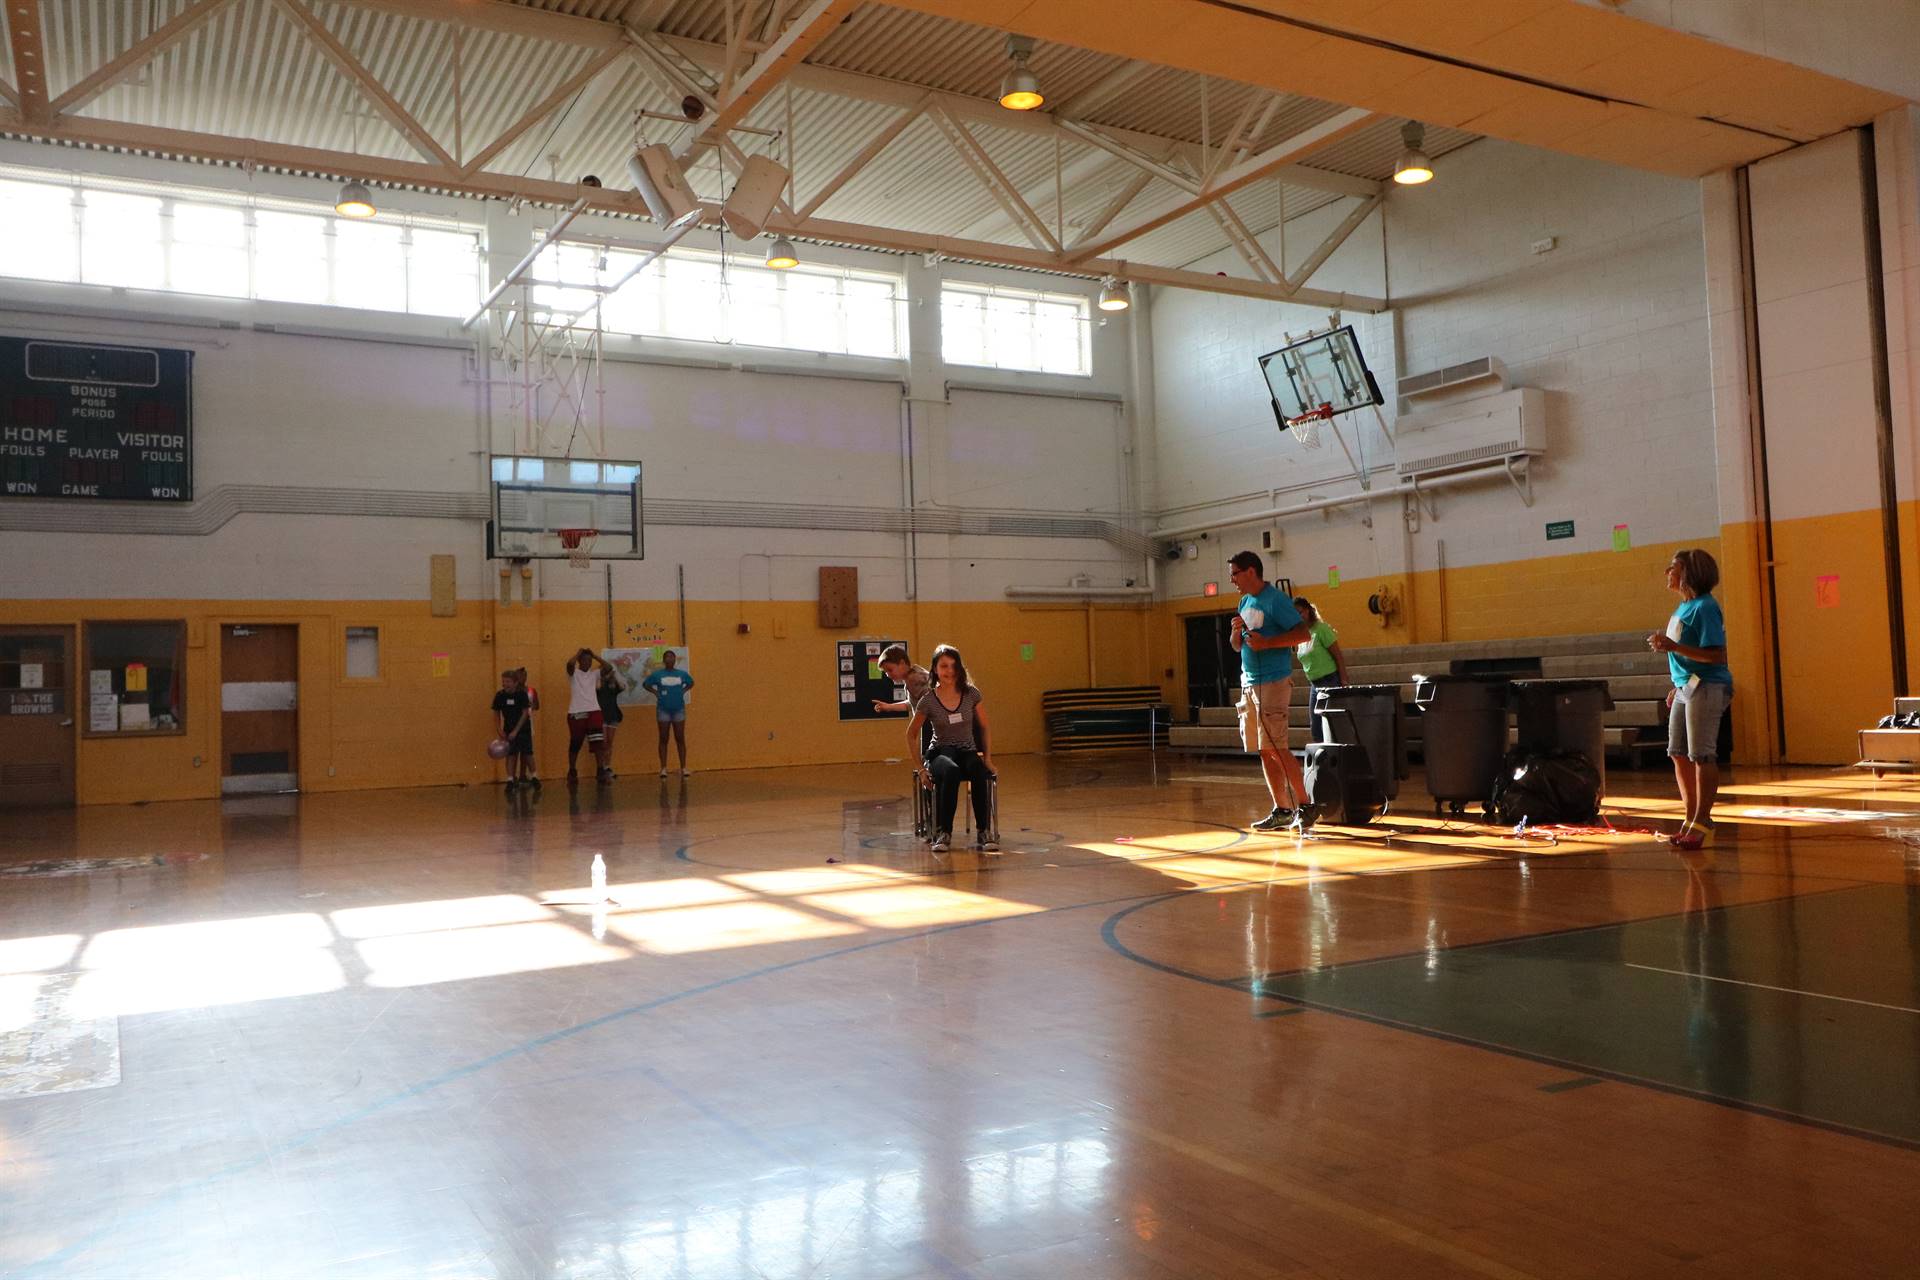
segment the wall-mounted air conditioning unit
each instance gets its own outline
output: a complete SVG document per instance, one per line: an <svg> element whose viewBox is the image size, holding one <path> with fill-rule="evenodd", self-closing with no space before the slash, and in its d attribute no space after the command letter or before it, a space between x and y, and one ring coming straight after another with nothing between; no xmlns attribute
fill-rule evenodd
<svg viewBox="0 0 1920 1280"><path fill-rule="evenodd" d="M1507 369L1497 357L1486 356L1402 378L1396 382L1397 414L1402 415L1420 411L1422 399L1428 403L1453 402L1508 390L1510 386Z"/></svg>
<svg viewBox="0 0 1920 1280"><path fill-rule="evenodd" d="M1539 388L1522 388L1435 407L1398 417L1395 424L1395 469L1402 479L1462 469L1518 455L1537 455L1546 452L1545 395Z"/></svg>

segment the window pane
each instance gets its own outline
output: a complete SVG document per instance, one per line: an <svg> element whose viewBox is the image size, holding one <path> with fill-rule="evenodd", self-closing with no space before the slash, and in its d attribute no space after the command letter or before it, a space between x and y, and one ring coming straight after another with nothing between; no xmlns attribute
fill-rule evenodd
<svg viewBox="0 0 1920 1280"><path fill-rule="evenodd" d="M411 246L409 254L407 310L419 314L465 317L478 303L480 295L478 286L479 274L478 238L470 233L441 231L414 228L411 233Z"/></svg>
<svg viewBox="0 0 1920 1280"><path fill-rule="evenodd" d="M949 285L942 290L943 353L947 362L1087 376L1090 372L1090 304L1082 297L994 287L987 290Z"/></svg>
<svg viewBox="0 0 1920 1280"><path fill-rule="evenodd" d="M345 677L351 679L376 679L379 674L379 629L375 627L346 627L345 632Z"/></svg>
<svg viewBox="0 0 1920 1280"><path fill-rule="evenodd" d="M943 356L946 362L977 365L986 363L983 297L967 292L949 290L942 294Z"/></svg>
<svg viewBox="0 0 1920 1280"><path fill-rule="evenodd" d="M73 282L77 275L73 193L69 188L40 183L0 181L0 245L0 275Z"/></svg>
<svg viewBox="0 0 1920 1280"><path fill-rule="evenodd" d="M608 328L618 332L635 334L658 334L662 332L661 312L662 298L662 263L656 262L623 284L617 292L606 297L603 302L604 323ZM631 270L634 264L633 257L619 263L614 279Z"/></svg>
<svg viewBox="0 0 1920 1280"><path fill-rule="evenodd" d="M324 304L330 300L324 218L260 210L256 215L255 294L260 298Z"/></svg>
<svg viewBox="0 0 1920 1280"><path fill-rule="evenodd" d="M334 223L334 280L333 301L338 305L393 311L406 309L406 276L402 232L400 225L340 220Z"/></svg>
<svg viewBox="0 0 1920 1280"><path fill-rule="evenodd" d="M1001 368L1037 368L1032 320L1032 302L1023 298L994 296L987 299L985 322L987 327L987 351L989 363Z"/></svg>
<svg viewBox="0 0 1920 1280"><path fill-rule="evenodd" d="M730 311L729 324L732 340L737 343L773 347L793 345L788 335L793 332L793 321L786 308L786 300L790 295L780 287L793 282L777 280L775 272L763 268L742 270L734 274L729 290Z"/></svg>
<svg viewBox="0 0 1920 1280"><path fill-rule="evenodd" d="M663 330L667 335L702 341L726 341L720 297L720 273L717 263L683 259L668 259L664 264Z"/></svg>
<svg viewBox="0 0 1920 1280"><path fill-rule="evenodd" d="M178 291L234 297L245 296L249 288L245 216L241 208L178 203L173 206L169 286Z"/></svg>
<svg viewBox="0 0 1920 1280"><path fill-rule="evenodd" d="M785 281L786 291L785 307L789 346L805 349L835 351L844 350L838 278L789 272Z"/></svg>
<svg viewBox="0 0 1920 1280"><path fill-rule="evenodd" d="M86 683L90 732L164 732L178 729L184 721L182 642L185 624L177 622L87 623L85 633L88 679ZM96 674L106 690L96 692Z"/></svg>
<svg viewBox="0 0 1920 1280"><path fill-rule="evenodd" d="M84 194L82 225L82 277L85 282L139 288L160 288L165 282L160 198L90 190Z"/></svg>

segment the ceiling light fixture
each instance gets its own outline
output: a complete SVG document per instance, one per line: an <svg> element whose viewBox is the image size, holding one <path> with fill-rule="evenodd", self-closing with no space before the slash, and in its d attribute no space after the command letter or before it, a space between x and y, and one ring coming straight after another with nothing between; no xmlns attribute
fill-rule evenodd
<svg viewBox="0 0 1920 1280"><path fill-rule="evenodd" d="M799 266L799 260L792 244L785 236L778 236L770 247L765 262L766 267L777 270L785 270Z"/></svg>
<svg viewBox="0 0 1920 1280"><path fill-rule="evenodd" d="M343 185L335 205L336 213L344 217L359 219L372 218L377 212L369 189L363 182L349 181Z"/></svg>
<svg viewBox="0 0 1920 1280"><path fill-rule="evenodd" d="M1419 185L1430 181L1434 177L1431 160L1424 150L1424 125L1409 120L1403 127L1402 134L1404 149L1395 166L1393 177L1395 182L1401 185Z"/></svg>
<svg viewBox="0 0 1920 1280"><path fill-rule="evenodd" d="M1109 276L1103 282L1097 303L1098 309L1104 312L1119 312L1128 310L1131 305L1130 285L1116 277Z"/></svg>
<svg viewBox="0 0 1920 1280"><path fill-rule="evenodd" d="M1012 64L1003 78L998 100L1004 108L1017 111L1029 111L1039 108L1046 100L1036 76L1026 65L1036 45L1032 37L1008 34L1006 48Z"/></svg>

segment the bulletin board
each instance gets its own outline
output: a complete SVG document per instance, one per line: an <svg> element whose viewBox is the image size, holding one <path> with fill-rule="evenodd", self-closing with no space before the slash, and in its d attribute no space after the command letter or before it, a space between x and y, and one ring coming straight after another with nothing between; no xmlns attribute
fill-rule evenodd
<svg viewBox="0 0 1920 1280"><path fill-rule="evenodd" d="M904 688L886 676L879 666L879 655L891 645L904 642L892 640L839 641L835 646L835 674L838 693L839 717L840 721L906 720L903 714L876 712L873 707L874 700L897 701L905 698Z"/></svg>
<svg viewBox="0 0 1920 1280"><path fill-rule="evenodd" d="M623 688L616 701L621 707L652 706L656 704L655 694L641 685L648 675L665 668L664 655L669 650L675 654L677 669L695 679L688 645L662 645L600 649L600 657L615 668L622 678ZM684 692L685 704L691 707L697 687Z"/></svg>

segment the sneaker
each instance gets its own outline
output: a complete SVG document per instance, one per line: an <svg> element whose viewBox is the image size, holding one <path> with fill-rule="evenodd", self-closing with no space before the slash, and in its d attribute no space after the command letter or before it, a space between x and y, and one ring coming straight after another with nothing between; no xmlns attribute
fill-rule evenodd
<svg viewBox="0 0 1920 1280"><path fill-rule="evenodd" d="M510 779L505 782L505 791L510 794L519 788L521 784L516 780Z"/></svg>
<svg viewBox="0 0 1920 1280"><path fill-rule="evenodd" d="M691 770L686 768L682 768L679 775L683 778L689 778L691 775Z"/></svg>
<svg viewBox="0 0 1920 1280"><path fill-rule="evenodd" d="M615 778L612 769L600 769L596 776L598 782L603 784L609 783Z"/></svg>
<svg viewBox="0 0 1920 1280"><path fill-rule="evenodd" d="M1252 830L1265 831L1273 831L1286 828L1295 821L1296 811L1275 806L1267 816L1251 824Z"/></svg>
<svg viewBox="0 0 1920 1280"><path fill-rule="evenodd" d="M566 780L570 783L578 783L578 774L577 769L570 767L567 772Z"/></svg>
<svg viewBox="0 0 1920 1280"><path fill-rule="evenodd" d="M659 771L659 777L663 779L667 778L669 775L669 771L666 767L662 767Z"/></svg>
<svg viewBox="0 0 1920 1280"><path fill-rule="evenodd" d="M529 785L536 790L540 789L542 785L541 780L536 776L524 781L522 785Z"/></svg>
<svg viewBox="0 0 1920 1280"><path fill-rule="evenodd" d="M983 853L996 854L1000 852L1000 846L997 837L989 836L981 842L980 848Z"/></svg>
<svg viewBox="0 0 1920 1280"><path fill-rule="evenodd" d="M936 833L932 842L932 851L936 853L942 853L948 850L950 843L950 834L945 832Z"/></svg>

